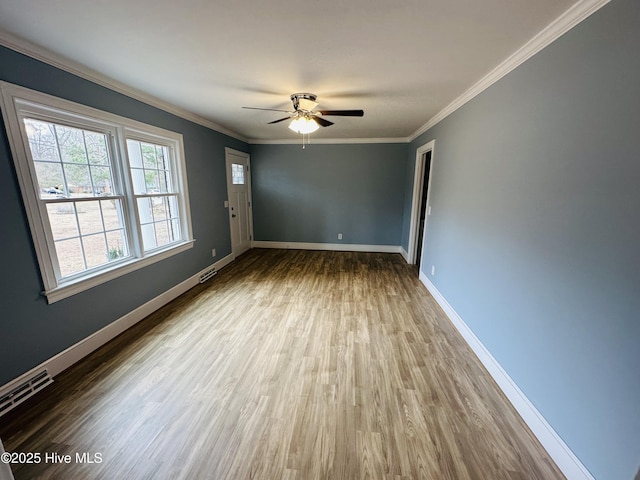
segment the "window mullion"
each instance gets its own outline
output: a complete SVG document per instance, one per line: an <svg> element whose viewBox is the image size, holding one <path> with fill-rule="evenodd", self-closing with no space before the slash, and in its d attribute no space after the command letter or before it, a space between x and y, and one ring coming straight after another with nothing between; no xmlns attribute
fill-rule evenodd
<svg viewBox="0 0 640 480"><path fill-rule="evenodd" d="M114 140L120 161L118 162L120 169L121 186L125 198L123 208L126 219L127 229L127 235L130 245L130 253L135 257L140 259L143 255L142 236L136 195L134 194L133 181L129 158L126 146L126 138L125 133L122 128L118 128L116 134L117 138Z"/></svg>

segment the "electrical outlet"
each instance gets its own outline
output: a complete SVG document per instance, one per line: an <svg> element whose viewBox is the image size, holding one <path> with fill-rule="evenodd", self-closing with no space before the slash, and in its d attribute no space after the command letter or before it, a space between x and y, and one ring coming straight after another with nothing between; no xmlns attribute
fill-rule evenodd
<svg viewBox="0 0 640 480"><path fill-rule="evenodd" d="M212 257L215 257L216 255L216 249L214 248L211 253L212 253Z"/></svg>
<svg viewBox="0 0 640 480"><path fill-rule="evenodd" d="M338 240L342 240L343 236L342 233L338 233L338 237L337 235Z"/></svg>
<svg viewBox="0 0 640 480"><path fill-rule="evenodd" d="M435 267L436 266L432 265L431 270L431 275L434 276L435 276Z"/></svg>

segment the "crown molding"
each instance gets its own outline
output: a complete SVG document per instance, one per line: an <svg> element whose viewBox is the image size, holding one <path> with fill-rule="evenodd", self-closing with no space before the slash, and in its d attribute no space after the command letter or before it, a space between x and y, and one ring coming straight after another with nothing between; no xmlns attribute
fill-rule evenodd
<svg viewBox="0 0 640 480"><path fill-rule="evenodd" d="M0 44L15 51L107 88L187 120L242 141L247 142L247 138L207 119L149 94L118 81L88 67L10 33L0 29Z"/></svg>
<svg viewBox="0 0 640 480"><path fill-rule="evenodd" d="M407 137L384 138L312 139L312 144L402 143L409 143L461 107L588 17L607 4L611 0L580 0L552 22L524 45L447 106L436 114L412 134ZM18 52L135 99L218 132L251 144L299 144L301 140L293 139L267 140L247 138L207 119L134 88L100 73L83 65L0 29L0 44Z"/></svg>
<svg viewBox="0 0 640 480"><path fill-rule="evenodd" d="M308 145L312 146L318 144L379 144L402 143L409 143L409 137L377 138L352 138L316 139L310 136L310 142L305 141L305 146ZM276 144L280 145L287 144L301 145L302 141L301 137L297 139L263 140L265 139L249 139L248 144L263 144L267 145L272 144Z"/></svg>
<svg viewBox="0 0 640 480"><path fill-rule="evenodd" d="M611 1L609 0L580 0L552 22L524 45L466 91L434 116L430 120L408 137L409 141L412 141L485 90L564 34Z"/></svg>

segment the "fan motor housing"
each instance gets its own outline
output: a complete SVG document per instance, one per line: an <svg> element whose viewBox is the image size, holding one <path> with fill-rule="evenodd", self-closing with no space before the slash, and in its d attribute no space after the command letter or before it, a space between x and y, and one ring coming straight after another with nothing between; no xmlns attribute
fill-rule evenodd
<svg viewBox="0 0 640 480"><path fill-rule="evenodd" d="M294 109L297 110L299 109L299 100L302 99L308 100L314 102L315 102L317 97L315 94L309 93L294 93L296 94L292 94L290 98L293 103Z"/></svg>

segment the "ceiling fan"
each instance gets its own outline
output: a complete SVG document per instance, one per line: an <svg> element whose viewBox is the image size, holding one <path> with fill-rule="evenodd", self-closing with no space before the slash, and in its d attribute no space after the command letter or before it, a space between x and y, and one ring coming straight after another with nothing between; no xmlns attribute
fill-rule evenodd
<svg viewBox="0 0 640 480"><path fill-rule="evenodd" d="M327 116L353 116L362 117L364 114L363 110L313 110L319 105L316 101L317 95L309 93L295 93L290 96L294 110L292 111L285 110L253 107L241 107L246 109L285 112L290 115L267 123L272 125L292 118L289 128L297 133L308 134L317 130L319 126L326 127L333 125L334 123L322 117Z"/></svg>

